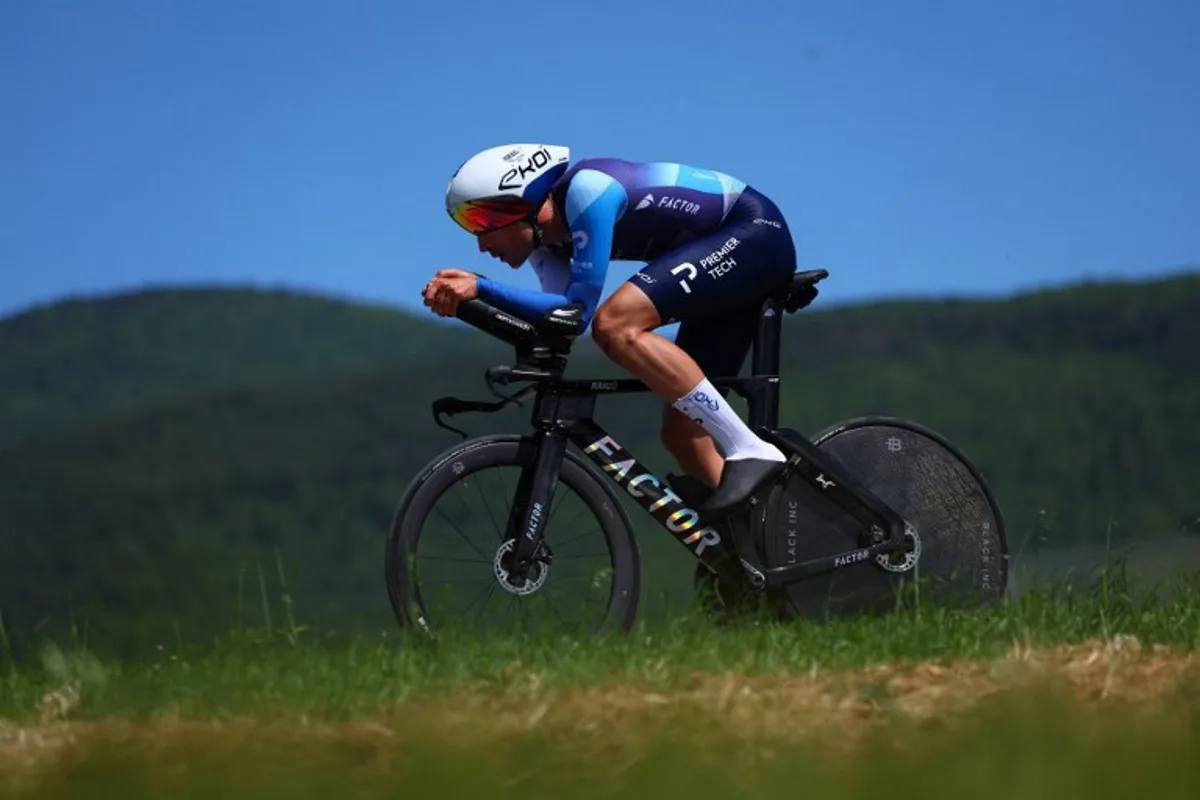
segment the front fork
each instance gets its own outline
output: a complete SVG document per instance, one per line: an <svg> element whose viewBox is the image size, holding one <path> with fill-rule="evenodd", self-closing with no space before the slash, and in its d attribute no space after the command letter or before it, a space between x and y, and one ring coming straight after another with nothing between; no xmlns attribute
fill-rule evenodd
<svg viewBox="0 0 1200 800"><path fill-rule="evenodd" d="M513 505L508 518L505 540L513 542L509 572L514 578L523 579L542 541L542 532L548 520L551 502L556 491L560 470L569 441L566 431L556 428L551 430L539 429L530 437L523 438L521 444L521 460L525 464L515 492Z"/></svg>

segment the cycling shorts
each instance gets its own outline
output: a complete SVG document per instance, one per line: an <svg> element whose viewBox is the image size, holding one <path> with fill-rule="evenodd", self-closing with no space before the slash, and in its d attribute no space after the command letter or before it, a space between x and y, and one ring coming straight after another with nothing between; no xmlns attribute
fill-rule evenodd
<svg viewBox="0 0 1200 800"><path fill-rule="evenodd" d="M796 269L794 244L787 224L777 206L768 198L747 185L730 210L722 225L646 264L627 280L640 288L654 304L664 324L680 323L675 343L690 354L708 379L737 375L752 344L762 303L770 295L788 285Z"/></svg>

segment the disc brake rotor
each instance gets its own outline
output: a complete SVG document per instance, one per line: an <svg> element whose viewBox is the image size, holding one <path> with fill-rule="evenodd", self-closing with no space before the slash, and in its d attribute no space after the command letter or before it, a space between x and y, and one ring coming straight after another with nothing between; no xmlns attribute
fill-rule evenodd
<svg viewBox="0 0 1200 800"><path fill-rule="evenodd" d="M542 587L548 575L549 569L549 564L541 558L541 547L535 557L524 579L516 583L512 582L510 571L506 565L506 557L513 549L514 543L511 539L501 545L497 551L493 561L493 568L494 574L502 588L515 595L524 596L532 594Z"/></svg>

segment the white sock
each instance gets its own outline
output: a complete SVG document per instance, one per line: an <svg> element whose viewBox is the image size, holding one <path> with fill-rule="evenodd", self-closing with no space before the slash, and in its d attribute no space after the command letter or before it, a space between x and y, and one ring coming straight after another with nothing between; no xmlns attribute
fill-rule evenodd
<svg viewBox="0 0 1200 800"><path fill-rule="evenodd" d="M750 458L784 461L785 457L778 448L755 435L706 377L688 393L673 402L672 406L704 427L712 436L718 449L726 460Z"/></svg>

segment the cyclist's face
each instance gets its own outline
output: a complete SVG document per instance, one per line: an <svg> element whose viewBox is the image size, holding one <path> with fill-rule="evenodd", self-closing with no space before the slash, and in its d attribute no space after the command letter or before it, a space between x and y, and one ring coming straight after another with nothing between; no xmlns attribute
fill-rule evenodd
<svg viewBox="0 0 1200 800"><path fill-rule="evenodd" d="M478 235L478 244L480 252L486 252L508 264L515 269L524 263L532 251L533 243L533 233L531 225L524 222L518 222Z"/></svg>

